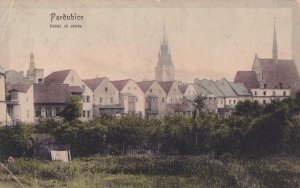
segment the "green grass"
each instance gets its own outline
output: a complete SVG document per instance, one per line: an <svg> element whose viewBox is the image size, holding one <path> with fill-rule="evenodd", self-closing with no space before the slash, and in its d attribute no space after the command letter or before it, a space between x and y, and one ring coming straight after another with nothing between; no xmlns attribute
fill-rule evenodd
<svg viewBox="0 0 300 188"><path fill-rule="evenodd" d="M76 159L69 163L51 162L36 161L35 163L30 159L17 159L14 165L8 166L26 187L123 187L300 187L300 159L273 157L265 159L255 160L248 160L224 159L221 160L211 159L199 156L177 157L137 157L95 156L93 157ZM0 188L5 187L19 187L10 175L0 170ZM37 179L33 178L36 172Z"/></svg>

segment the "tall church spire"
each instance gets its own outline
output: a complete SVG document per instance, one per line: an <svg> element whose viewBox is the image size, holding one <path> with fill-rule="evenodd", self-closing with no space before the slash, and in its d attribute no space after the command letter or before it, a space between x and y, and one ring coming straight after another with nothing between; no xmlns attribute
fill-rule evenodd
<svg viewBox="0 0 300 188"><path fill-rule="evenodd" d="M166 35L165 27L165 23L163 26L163 39L160 45L159 55L158 59L159 58L157 65L155 69L156 80L159 82L166 81L173 81L175 78L175 68L172 61L170 52Z"/></svg>
<svg viewBox="0 0 300 188"><path fill-rule="evenodd" d="M276 18L274 18L274 27L273 42L273 51L272 49L273 61L274 63L278 63L278 50L277 43L276 28Z"/></svg>

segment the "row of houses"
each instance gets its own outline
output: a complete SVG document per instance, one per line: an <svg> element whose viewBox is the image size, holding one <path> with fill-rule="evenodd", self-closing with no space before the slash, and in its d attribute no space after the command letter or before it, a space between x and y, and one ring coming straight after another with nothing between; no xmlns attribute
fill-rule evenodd
<svg viewBox="0 0 300 188"><path fill-rule="evenodd" d="M71 96L78 96L81 100L83 110L81 120L88 121L94 118L109 115L120 116L126 114L136 114L148 118L154 117L159 118L173 114L180 114L191 115L193 108L193 101L197 95L206 96L205 102L207 111L226 115L230 114L239 101L250 100L256 100L261 103L268 103L274 98L284 98L290 96L290 89L249 89L242 83L237 83L229 82L225 79L217 80L216 81L204 79L203 80L195 79L193 83L185 83L174 81L158 82L154 80L146 80L138 82L131 79L110 81L107 77L82 80L74 70L70 69L68 70L56 71L43 78L40 73L39 79L31 79L19 72L12 70L1 73L1 77L2 81L0 87L5 88L5 94L0 95L1 99L0 104L1 110L8 113L1 113L1 122L9 124L19 122L25 122L32 123L45 118L61 118L60 113Z"/></svg>

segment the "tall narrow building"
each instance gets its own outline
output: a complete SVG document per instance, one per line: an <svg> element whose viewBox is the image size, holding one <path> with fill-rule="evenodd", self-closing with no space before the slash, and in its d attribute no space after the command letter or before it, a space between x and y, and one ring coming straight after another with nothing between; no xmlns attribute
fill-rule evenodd
<svg viewBox="0 0 300 188"><path fill-rule="evenodd" d="M164 32L163 41L161 42L159 54L158 58L159 58L157 65L155 69L155 75L156 81L160 82L173 81L175 80L175 67L173 64L171 57L170 51L166 37L165 30L165 26L164 28Z"/></svg>

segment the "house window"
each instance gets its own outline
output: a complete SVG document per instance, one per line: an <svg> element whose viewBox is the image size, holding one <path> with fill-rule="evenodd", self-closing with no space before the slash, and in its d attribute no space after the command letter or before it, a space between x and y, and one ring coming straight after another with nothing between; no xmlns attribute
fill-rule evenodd
<svg viewBox="0 0 300 188"><path fill-rule="evenodd" d="M231 100L229 100L229 104L231 104Z"/></svg>
<svg viewBox="0 0 300 188"><path fill-rule="evenodd" d="M112 103L114 102L113 97L110 98L110 99L111 104Z"/></svg>
<svg viewBox="0 0 300 188"><path fill-rule="evenodd" d="M255 90L254 95L257 96L257 91L256 92Z"/></svg>
<svg viewBox="0 0 300 188"><path fill-rule="evenodd" d="M164 100L164 96L162 99L162 102L164 102L165 98Z"/></svg>
<svg viewBox="0 0 300 188"><path fill-rule="evenodd" d="M86 111L84 109L83 111L83 117L87 116L86 115Z"/></svg>
<svg viewBox="0 0 300 188"><path fill-rule="evenodd" d="M7 112L10 117L12 116L12 112L13 110L10 106L8 109L7 107Z"/></svg>
<svg viewBox="0 0 300 188"><path fill-rule="evenodd" d="M236 100L234 100L233 103L236 104Z"/></svg>
<svg viewBox="0 0 300 188"><path fill-rule="evenodd" d="M105 92L108 92L108 88L106 86L105 88Z"/></svg>
<svg viewBox="0 0 300 188"><path fill-rule="evenodd" d="M90 111L87 111L87 118L91 117L90 116Z"/></svg>
<svg viewBox="0 0 300 188"><path fill-rule="evenodd" d="M283 96L286 96L286 91L283 91Z"/></svg>
<svg viewBox="0 0 300 188"><path fill-rule="evenodd" d="M38 83L42 83L43 81L43 79L38 79Z"/></svg>
<svg viewBox="0 0 300 188"><path fill-rule="evenodd" d="M281 89L283 88L283 83L279 83L280 90Z"/></svg>
<svg viewBox="0 0 300 188"><path fill-rule="evenodd" d="M102 98L100 96L99 101L101 104L102 102Z"/></svg>
<svg viewBox="0 0 300 188"><path fill-rule="evenodd" d="M263 95L266 96L266 91L263 91Z"/></svg>
<svg viewBox="0 0 300 188"><path fill-rule="evenodd" d="M275 90L274 92L273 90L273 96L277 95L276 94Z"/></svg>
<svg viewBox="0 0 300 188"><path fill-rule="evenodd" d="M264 88L267 88L267 84L264 84Z"/></svg>
<svg viewBox="0 0 300 188"><path fill-rule="evenodd" d="M152 102L156 102L156 97L153 97L152 100Z"/></svg>
<svg viewBox="0 0 300 188"><path fill-rule="evenodd" d="M266 100L263 100L263 104L266 104Z"/></svg>
<svg viewBox="0 0 300 188"><path fill-rule="evenodd" d="M86 96L86 102L89 103L90 101L90 96Z"/></svg>
<svg viewBox="0 0 300 188"><path fill-rule="evenodd" d="M41 117L41 108L37 108L36 111L36 117Z"/></svg>
<svg viewBox="0 0 300 188"><path fill-rule="evenodd" d="M51 108L46 108L46 117L51 117Z"/></svg>
<svg viewBox="0 0 300 188"><path fill-rule="evenodd" d="M152 93L152 89L150 89L149 92Z"/></svg>

